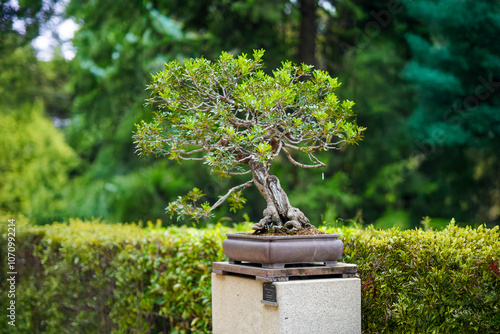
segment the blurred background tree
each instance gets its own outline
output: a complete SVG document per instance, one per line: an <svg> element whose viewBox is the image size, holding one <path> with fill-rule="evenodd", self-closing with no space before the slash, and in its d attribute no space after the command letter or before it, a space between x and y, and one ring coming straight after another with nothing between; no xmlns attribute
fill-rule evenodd
<svg viewBox="0 0 500 334"><path fill-rule="evenodd" d="M61 195L61 190L70 182L72 171L80 164L80 159L66 141L63 134L56 129L50 118L50 112L46 112L47 105L54 114L69 112L69 96L62 86L68 75L67 62L56 55L50 64L39 62L30 43L40 32L40 26L47 23L54 11L55 2L25 1L20 4L2 1L0 5L2 12L0 23L1 32L0 41L0 210L23 213L41 220L52 220L66 210L67 202Z"/></svg>
<svg viewBox="0 0 500 334"><path fill-rule="evenodd" d="M429 28L426 35L407 34L407 40L412 52L412 58L405 70L406 77L414 84L416 107L409 118L408 123L412 138L418 144L423 155L421 171L437 182L437 187L422 200L422 209L436 203L441 203L440 211L443 216L458 214L465 221L481 220L498 222L500 215L500 140L500 45L497 40L500 29L500 3L496 1L460 1L442 0L405 3L411 16Z"/></svg>
<svg viewBox="0 0 500 334"><path fill-rule="evenodd" d="M498 104L500 51L495 39L500 20L497 1L455 1L281 0L182 0L126 2L73 0L67 1L2 1L0 28L0 210L29 214L42 223L74 217L102 216L110 221L129 221L162 218L165 224L172 224L164 212L166 204L195 185L203 184L209 201L242 180L222 179L193 164L140 159L135 155L131 135L136 121L150 117L150 110L144 107L145 87L154 73L162 69L164 62L202 56L211 59L224 50L237 54L263 48L269 69L277 67L285 59L312 64L338 77L344 85L338 90L339 98L354 100L359 124L368 128L359 147L339 153L325 153L327 168L315 171L293 169L278 161L271 171L279 176L292 201L316 223L354 220L359 223L373 223L380 227L400 226L404 228L416 226L424 215L434 217L432 222L439 225L441 217L471 224L500 222L500 171L499 153L500 115ZM65 59L62 51L55 53L51 60L38 60L30 43L56 15L72 19L79 27L72 41L77 53L74 58ZM235 216L222 207L215 219L258 219L261 213L248 210L263 207L259 195L248 193L247 212Z"/></svg>

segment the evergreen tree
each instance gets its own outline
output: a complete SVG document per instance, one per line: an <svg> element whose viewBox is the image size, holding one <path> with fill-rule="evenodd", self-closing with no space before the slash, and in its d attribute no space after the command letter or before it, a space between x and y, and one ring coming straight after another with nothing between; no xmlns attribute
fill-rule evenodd
<svg viewBox="0 0 500 334"><path fill-rule="evenodd" d="M436 1L405 1L409 14L428 28L428 34L422 35L409 34L408 39L413 55L412 62L407 66L406 75L414 84L418 104L409 121L414 140L421 155L426 161L422 167L427 174L440 180L439 186L429 200L442 205L432 207L433 214L440 210L442 214L483 222L500 221L500 177L498 173L500 166L498 155L500 151L500 65L498 35L500 28L500 3L496 1L467 1L440 0Z"/></svg>

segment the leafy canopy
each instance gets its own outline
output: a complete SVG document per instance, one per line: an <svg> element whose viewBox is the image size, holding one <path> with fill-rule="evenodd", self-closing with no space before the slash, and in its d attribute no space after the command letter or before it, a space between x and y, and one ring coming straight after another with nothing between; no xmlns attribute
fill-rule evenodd
<svg viewBox="0 0 500 334"><path fill-rule="evenodd" d="M236 57L224 51L216 61L199 58L187 60L182 64L176 61L165 64L165 70L156 74L148 88L151 92L149 103L159 105L153 121L139 123L134 138L140 155L166 156L176 160L200 160L209 165L212 171L222 176L251 173L249 162L258 162L269 167L273 159L282 152L293 165L304 168L316 168L326 166L314 154L319 151L340 149L347 144L353 144L360 140L365 129L349 119L355 115L352 110L353 102L346 100L341 102L334 93L341 83L324 71L313 70L312 66L304 64L296 65L287 60L269 75L264 72L262 58L265 50L255 50L252 59L245 54ZM293 156L294 150L310 160L305 163ZM196 192L185 198L194 202L203 195ZM204 211L209 211L210 207L206 205Z"/></svg>
<svg viewBox="0 0 500 334"><path fill-rule="evenodd" d="M251 60L244 54L236 57L224 51L216 62L201 58L188 60L183 64L173 61L165 65L165 70L153 76L153 83L147 87L152 91L151 104L159 102L159 110L150 124L142 121L134 137L140 155L152 154L163 156L168 155L170 159L204 160L212 167L212 171L225 174L252 159L267 164L283 150L292 163L297 163L290 154L291 150L302 152L309 156L313 165L299 164L300 167L324 166L312 153L322 150L339 149L346 144L355 143L360 139L364 129L347 120L354 115L351 109L354 103L348 100L340 102L334 92L341 84L326 72L319 70L312 71L312 66L302 64L297 66L288 61L282 63L282 67L273 71L273 76L267 75L263 70L262 58L264 50L254 51L254 56ZM309 81L299 78L312 75ZM198 152L207 152L202 155L196 156Z"/></svg>

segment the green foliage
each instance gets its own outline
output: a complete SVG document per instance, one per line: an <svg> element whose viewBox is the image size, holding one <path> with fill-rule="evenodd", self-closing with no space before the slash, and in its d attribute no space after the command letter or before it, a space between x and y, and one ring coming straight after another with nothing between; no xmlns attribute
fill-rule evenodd
<svg viewBox="0 0 500 334"><path fill-rule="evenodd" d="M497 333L500 329L500 272L498 268L500 261L500 238L499 228L488 229L482 226L476 229L456 227L453 220L447 228L439 232L419 229L402 231L397 228L386 230L378 230L371 228L354 233L345 243L344 260L351 263L356 263L362 280L362 319L363 333L403 333L414 332L437 333Z"/></svg>
<svg viewBox="0 0 500 334"><path fill-rule="evenodd" d="M205 196L201 190L195 187L194 189L189 192L184 196L179 196L176 201L172 202L167 206L166 211L171 217L175 214L178 214L177 219L182 219L183 217L188 215L191 218L197 220L201 217L208 217L213 216L210 212L211 207L207 202L203 203L200 208L196 207L196 202Z"/></svg>
<svg viewBox="0 0 500 334"><path fill-rule="evenodd" d="M2 43L0 63L0 99L2 102L2 114L13 108L18 107L21 101L25 102L34 102L40 95L38 90L40 81L41 73L40 69L37 65L37 61L31 46L23 44L23 39L19 36L13 33L9 34L5 33L2 36Z"/></svg>
<svg viewBox="0 0 500 334"><path fill-rule="evenodd" d="M0 171L2 175L0 179L0 209L18 211L41 220L53 218L64 208L65 203L59 190L68 183L68 174L79 164L79 159L72 149L67 145L62 134L57 130L49 119L45 117L42 104L36 102L22 105L12 110L7 109L0 112L1 121L0 126Z"/></svg>
<svg viewBox="0 0 500 334"><path fill-rule="evenodd" d="M48 115L63 115L68 112L68 95L61 79L67 72L68 63L61 59L56 59L53 64L41 63L35 56L33 48L27 43L34 29L38 29L39 21L43 21L52 2L47 2L42 10L40 1L24 1L17 12L18 18L36 16L26 23L28 30L24 36L12 31L1 31L0 64L0 143L0 210L21 212L34 218L39 222L47 222L58 218L68 204L61 190L68 184L70 176L81 163L79 158L67 143L63 133L55 127ZM7 17L2 17L2 24L6 24ZM0 6L9 6L2 3ZM31 4L34 8L28 9Z"/></svg>
<svg viewBox="0 0 500 334"><path fill-rule="evenodd" d="M137 125L137 132L134 137L140 155L168 156L172 159L194 159L185 155L206 151L209 153L199 158L205 159L214 172L227 173L246 158L268 163L277 149L271 145L271 139L292 141L299 146L296 150L309 154L319 150L333 149L345 144L356 143L364 129L347 120L354 115L351 109L354 103L347 100L340 102L333 91L341 84L323 71L315 70L304 64L297 66L287 61L270 76L261 71L263 50L255 50L252 60L243 54L235 58L230 54L223 52L217 61L213 63L203 58L186 60L184 64L174 61L165 65L165 70L153 76L153 83L147 87L152 91L150 103L159 103L160 110L151 123L143 122ZM303 76L311 76L310 80L298 81ZM336 138L340 143L334 143Z"/></svg>
<svg viewBox="0 0 500 334"><path fill-rule="evenodd" d="M204 229L181 227L162 228L159 221L155 224L148 222L144 228L133 224L108 224L98 221L72 220L68 223L32 227L21 215L16 219L17 231L16 242L19 278L16 289L23 292L17 295L16 328L0 327L0 333L25 333L30 332L61 333L123 333L127 332L146 333L207 333L211 331L211 292L210 275L212 262L223 260L222 243L226 232L247 231L251 225L238 225L231 229L217 225ZM414 332L457 333L497 333L500 328L500 270L500 228L459 228L453 222L442 231L416 229L403 231L396 228L388 230L323 227L326 232L344 233L344 262L357 264L362 283L362 324L364 333L401 333ZM0 289L5 294L5 261L0 262ZM5 224L0 224L0 242L5 245ZM5 247L0 247L0 257L5 260ZM0 304L3 310L6 298L2 298ZM0 216L3 222L11 216Z"/></svg>
<svg viewBox="0 0 500 334"><path fill-rule="evenodd" d="M244 205L247 201L245 197L242 196L242 191L237 191L239 192L232 192L228 199L231 208L230 209L231 212L236 213L237 211L238 210L243 209Z"/></svg>
<svg viewBox="0 0 500 334"><path fill-rule="evenodd" d="M153 81L148 87L151 92L150 104L158 103L159 110L152 121L138 124L134 139L139 155L163 156L175 160L202 160L211 167L211 171L223 175L250 173L253 161L268 166L282 151L293 165L305 168L315 168L325 166L313 154L319 151L337 150L348 144L355 144L361 139L365 128L356 126L352 109L354 103L348 100L340 101L334 92L341 85L336 78L331 78L327 72L313 69L307 64L295 65L288 61L282 63L282 67L274 70L272 77L262 71L264 50L254 50L253 59L248 58L245 53L237 57L223 51L217 61L212 62L204 58L185 60L184 64L175 61L165 64L165 70L153 76ZM209 213L210 207L200 208L185 205L186 200L191 200L189 194L187 198L181 197L168 207L166 211L189 215L195 218ZM313 165L300 163L290 154L294 151L307 155Z"/></svg>

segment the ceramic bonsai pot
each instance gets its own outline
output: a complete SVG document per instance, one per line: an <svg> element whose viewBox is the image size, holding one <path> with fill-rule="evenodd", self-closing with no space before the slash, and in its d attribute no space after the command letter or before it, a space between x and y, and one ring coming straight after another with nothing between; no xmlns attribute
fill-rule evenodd
<svg viewBox="0 0 500 334"><path fill-rule="evenodd" d="M337 264L337 260L342 259L343 249L343 243L339 238L339 234L304 235L282 236L263 236L246 233L229 233L223 243L223 250L230 263L240 263L244 261L261 264L263 268L284 268L285 264L293 264L323 262L327 266L333 266Z"/></svg>

